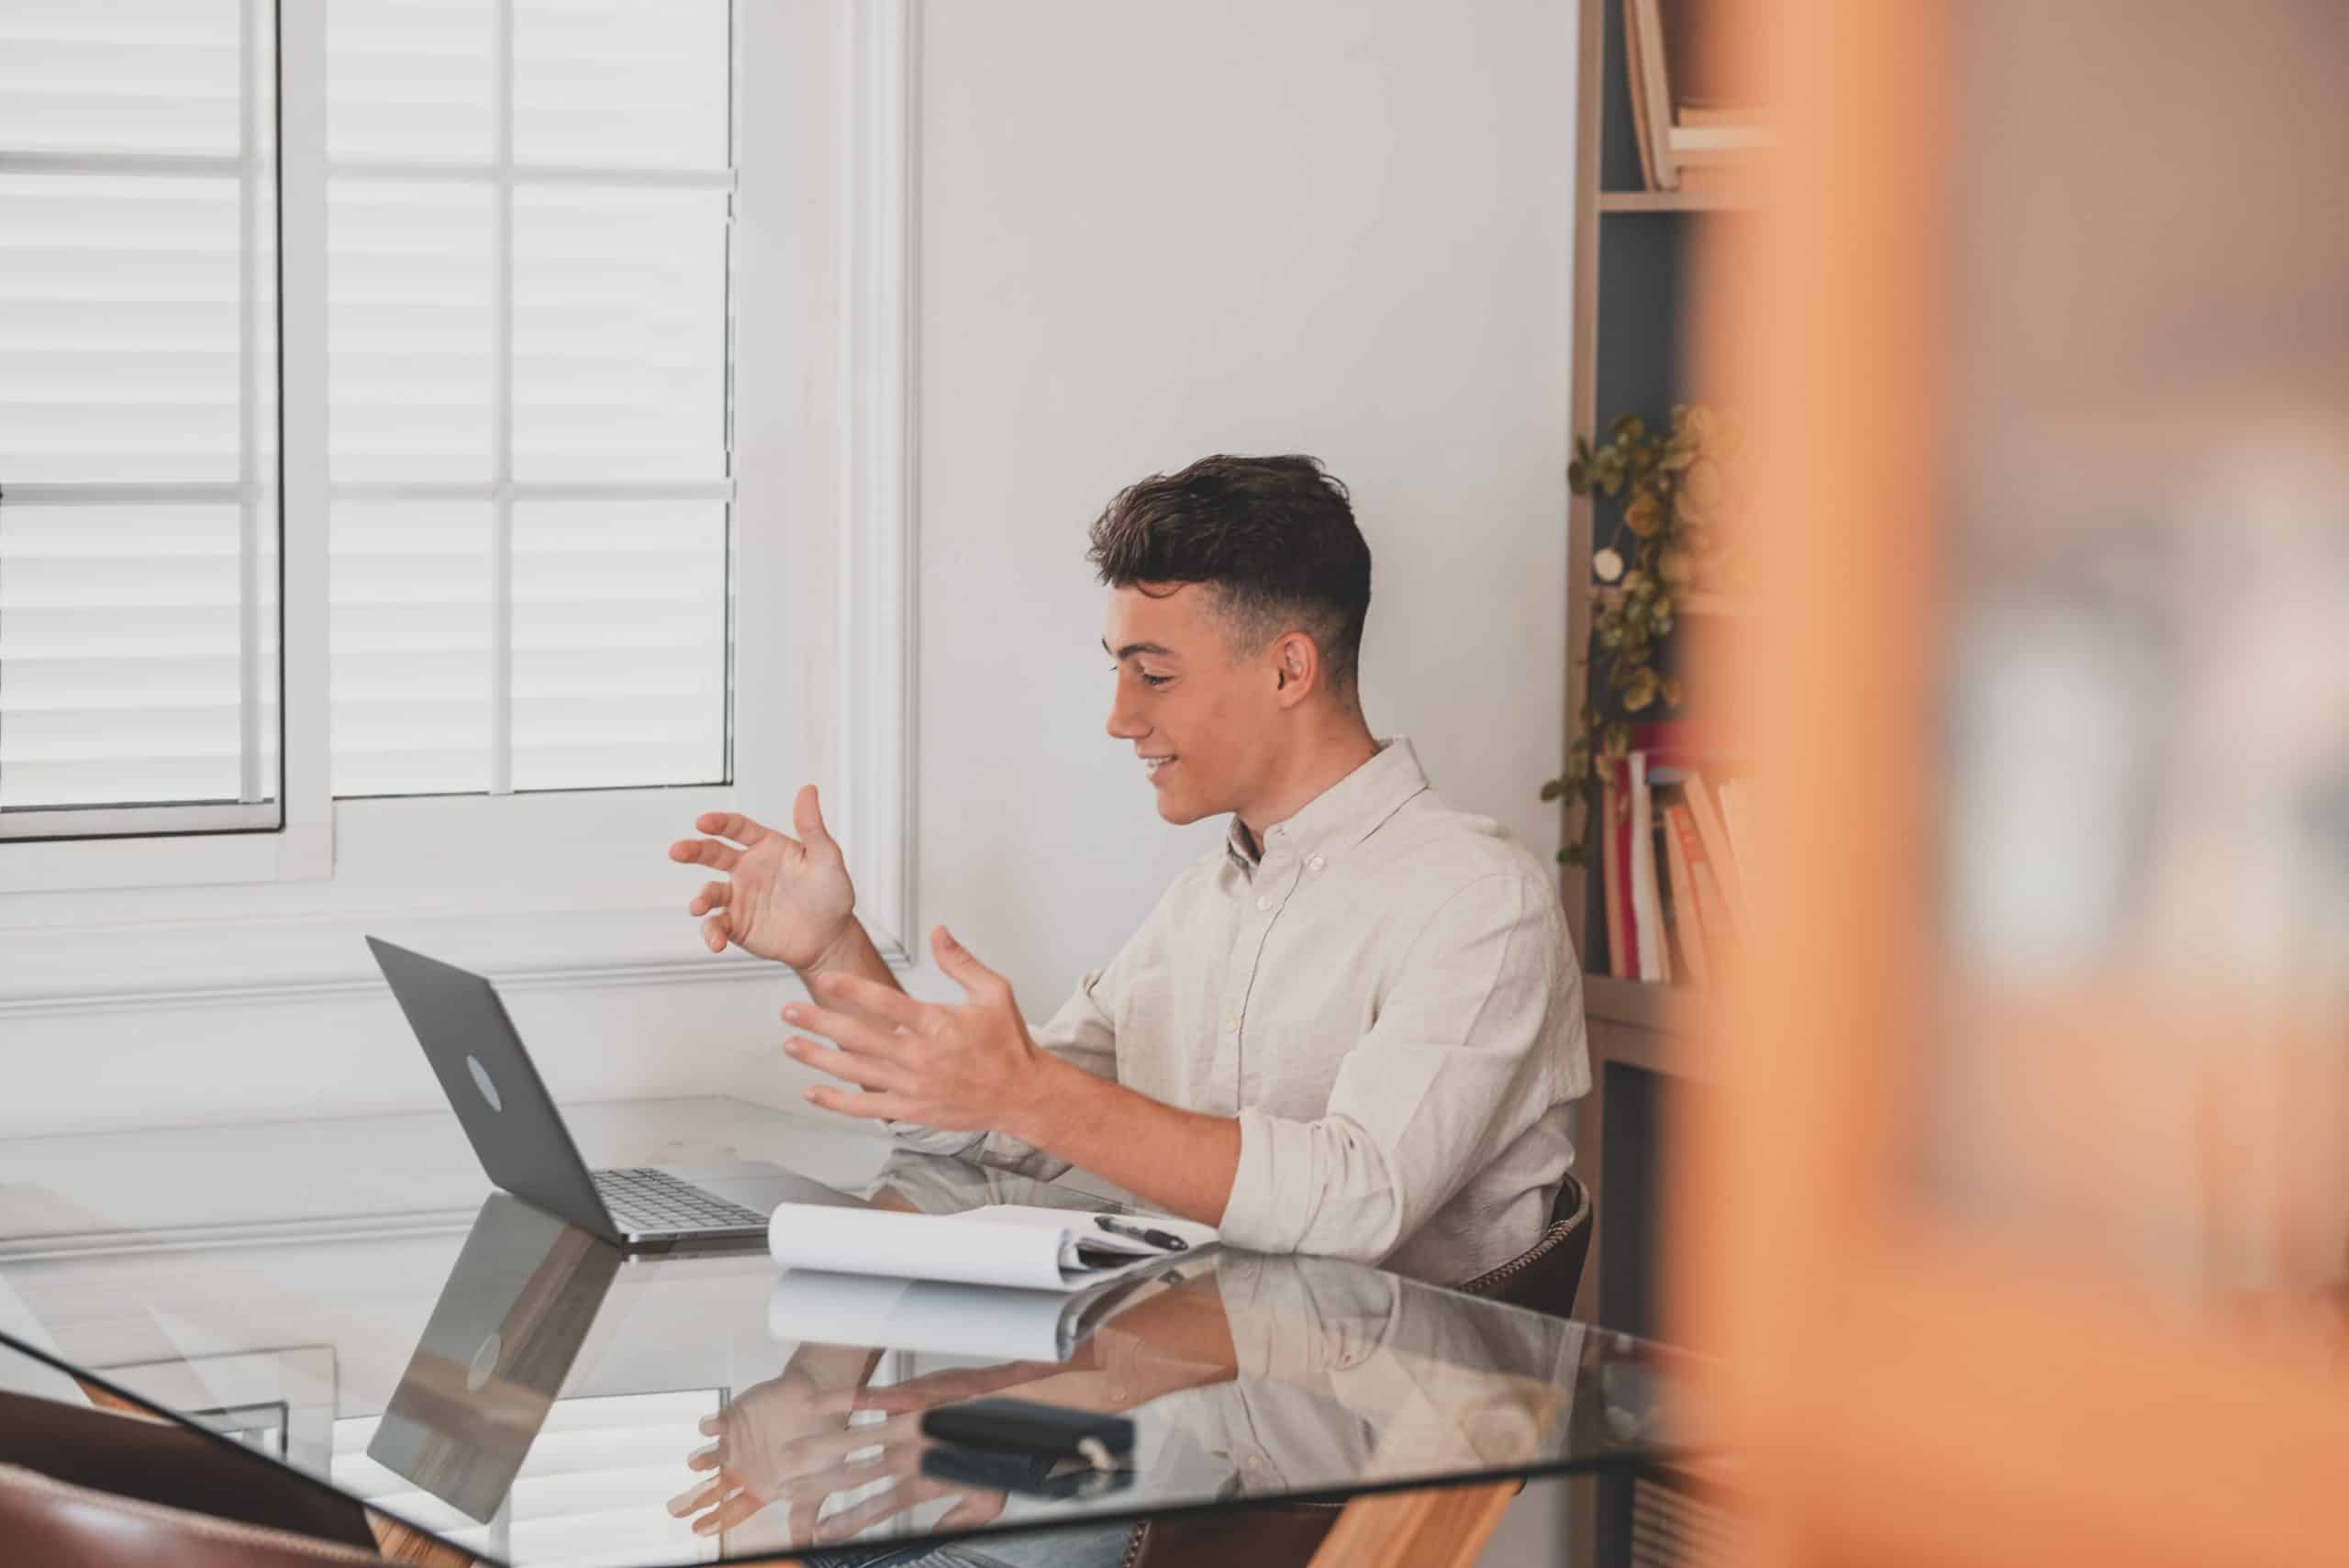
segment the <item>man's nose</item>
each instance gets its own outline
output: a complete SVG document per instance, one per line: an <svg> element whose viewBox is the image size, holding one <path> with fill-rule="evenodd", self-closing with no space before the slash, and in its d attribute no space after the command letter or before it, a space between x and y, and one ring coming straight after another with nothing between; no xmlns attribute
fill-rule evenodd
<svg viewBox="0 0 2349 1568"><path fill-rule="evenodd" d="M1110 737L1120 740L1135 740L1148 733L1150 726L1140 720L1128 707L1127 694L1121 683L1113 699L1107 725L1107 732Z"/></svg>

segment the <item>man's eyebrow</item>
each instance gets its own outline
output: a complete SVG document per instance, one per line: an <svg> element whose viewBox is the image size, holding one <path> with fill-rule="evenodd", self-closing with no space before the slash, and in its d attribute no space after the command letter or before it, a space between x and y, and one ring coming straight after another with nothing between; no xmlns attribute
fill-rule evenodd
<svg viewBox="0 0 2349 1568"><path fill-rule="evenodd" d="M1149 654L1165 657L1174 657L1174 651L1164 646L1152 642L1141 642L1127 644L1114 651L1110 650L1105 637L1100 643L1104 651L1111 653L1112 658L1121 662L1137 654Z"/></svg>

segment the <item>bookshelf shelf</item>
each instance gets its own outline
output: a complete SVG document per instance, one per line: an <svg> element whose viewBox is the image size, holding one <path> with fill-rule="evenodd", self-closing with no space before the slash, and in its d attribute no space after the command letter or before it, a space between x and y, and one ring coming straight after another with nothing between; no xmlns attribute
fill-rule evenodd
<svg viewBox="0 0 2349 1568"><path fill-rule="evenodd" d="M1627 1024L1651 1030L1673 1029L1694 995L1689 987L1637 981L1605 975L1585 974L1584 988L1587 1018Z"/></svg>
<svg viewBox="0 0 2349 1568"><path fill-rule="evenodd" d="M1597 195L1597 210L1602 214L1739 212L1755 210L1761 204L1759 193L1753 189L1713 187L1668 191L1630 190L1606 190Z"/></svg>

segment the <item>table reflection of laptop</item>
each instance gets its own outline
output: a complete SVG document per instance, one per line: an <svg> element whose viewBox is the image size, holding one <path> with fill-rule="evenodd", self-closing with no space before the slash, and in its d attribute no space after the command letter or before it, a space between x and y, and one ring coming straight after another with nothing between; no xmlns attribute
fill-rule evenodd
<svg viewBox="0 0 2349 1568"><path fill-rule="evenodd" d="M499 1194L484 1203L367 1451L372 1458L475 1520L487 1522L507 1496L590 1330L625 1255L577 1228Z"/></svg>
<svg viewBox="0 0 2349 1568"><path fill-rule="evenodd" d="M709 1240L763 1241L771 1214L779 1203L853 1204L856 1200L773 1163L758 1162L704 1168L648 1167L590 1172L492 984L482 977L372 937L367 940L490 1179L507 1193L625 1249Z"/></svg>

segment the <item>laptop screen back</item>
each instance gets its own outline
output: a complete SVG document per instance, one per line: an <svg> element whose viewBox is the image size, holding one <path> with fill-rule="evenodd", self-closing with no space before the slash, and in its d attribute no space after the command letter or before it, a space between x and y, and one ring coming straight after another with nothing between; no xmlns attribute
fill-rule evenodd
<svg viewBox="0 0 2349 1568"><path fill-rule="evenodd" d="M609 1240L620 1235L594 1185L592 1178L492 984L482 977L371 937L367 940L489 1177L496 1185L556 1216Z"/></svg>

